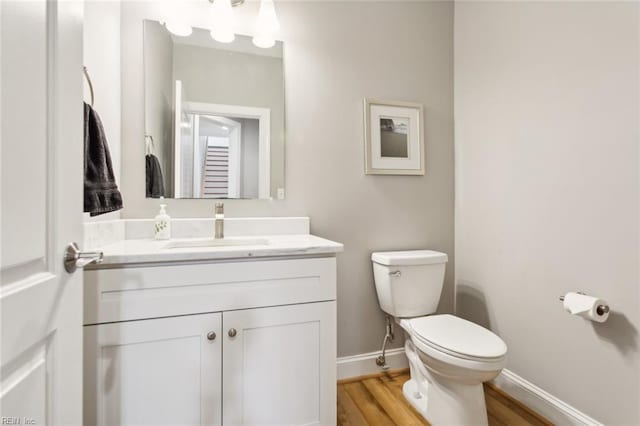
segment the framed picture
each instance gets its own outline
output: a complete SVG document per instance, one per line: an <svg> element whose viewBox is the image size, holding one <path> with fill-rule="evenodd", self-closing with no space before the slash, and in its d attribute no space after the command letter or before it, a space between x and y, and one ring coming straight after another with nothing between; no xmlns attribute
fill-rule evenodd
<svg viewBox="0 0 640 426"><path fill-rule="evenodd" d="M425 171L424 160L423 118L423 106L419 104L404 102L384 101L364 99L365 151L365 174L407 175L424 175Z"/></svg>

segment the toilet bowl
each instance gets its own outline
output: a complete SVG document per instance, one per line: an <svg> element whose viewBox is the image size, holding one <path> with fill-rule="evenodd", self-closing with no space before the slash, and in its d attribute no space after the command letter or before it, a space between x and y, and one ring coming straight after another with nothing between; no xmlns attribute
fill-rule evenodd
<svg viewBox="0 0 640 426"><path fill-rule="evenodd" d="M408 335L405 345L405 352L410 363L411 378L403 387L403 392L408 401L427 419L434 425L487 425L487 416L482 382L491 380L497 376L506 364L506 345L498 336L475 324L451 315L434 315L409 319L403 319L398 322Z"/></svg>
<svg viewBox="0 0 640 426"><path fill-rule="evenodd" d="M405 352L409 361L411 377L403 386L403 395L432 425L488 425L487 414L482 383L496 377L506 364L507 346L501 338L485 328L466 320L448 314L434 315L440 297L447 258L446 254L427 250L373 253L374 277L380 305L387 314L391 315L406 333Z"/></svg>

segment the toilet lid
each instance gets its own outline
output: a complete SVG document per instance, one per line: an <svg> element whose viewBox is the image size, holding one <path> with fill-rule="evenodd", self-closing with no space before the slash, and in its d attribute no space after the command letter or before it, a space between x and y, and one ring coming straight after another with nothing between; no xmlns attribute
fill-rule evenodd
<svg viewBox="0 0 640 426"><path fill-rule="evenodd" d="M507 347L505 343L500 337L483 327L452 315L444 314L414 318L408 321L414 337L431 346L448 353L466 358L493 359L500 358L506 355Z"/></svg>
<svg viewBox="0 0 640 426"><path fill-rule="evenodd" d="M371 257L372 261L381 265L394 266L425 265L446 263L448 259L447 254L431 250L410 250L408 251L373 252Z"/></svg>

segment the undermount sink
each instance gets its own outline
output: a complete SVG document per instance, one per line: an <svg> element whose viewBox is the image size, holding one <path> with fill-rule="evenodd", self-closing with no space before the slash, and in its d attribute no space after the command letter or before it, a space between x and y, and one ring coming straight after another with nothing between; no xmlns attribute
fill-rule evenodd
<svg viewBox="0 0 640 426"><path fill-rule="evenodd" d="M216 247L241 246L257 246L268 245L269 243L268 239L264 238L229 238L217 239L209 238L207 239L195 239L171 241L164 246L165 249L195 248Z"/></svg>

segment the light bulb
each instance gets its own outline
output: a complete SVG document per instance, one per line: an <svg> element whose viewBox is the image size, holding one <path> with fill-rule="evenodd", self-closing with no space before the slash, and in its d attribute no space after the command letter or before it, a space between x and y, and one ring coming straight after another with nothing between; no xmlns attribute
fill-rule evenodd
<svg viewBox="0 0 640 426"><path fill-rule="evenodd" d="M261 0L259 12L256 22L256 30L255 35L253 38L253 43L257 46L263 48L269 48L275 46L275 36L280 27L279 22L277 17L273 0Z"/></svg>
<svg viewBox="0 0 640 426"><path fill-rule="evenodd" d="M234 28L234 17L230 0L214 0L212 8L213 27L210 33L212 38L217 41L223 43L230 43L235 39Z"/></svg>
<svg viewBox="0 0 640 426"><path fill-rule="evenodd" d="M177 36L185 37L192 34L192 29L188 22L189 22L187 10L180 3L170 0L164 0L161 4L165 27L168 31Z"/></svg>
<svg viewBox="0 0 640 426"><path fill-rule="evenodd" d="M168 31L175 35L184 37L192 35L192 27L184 23L167 21L165 25Z"/></svg>

